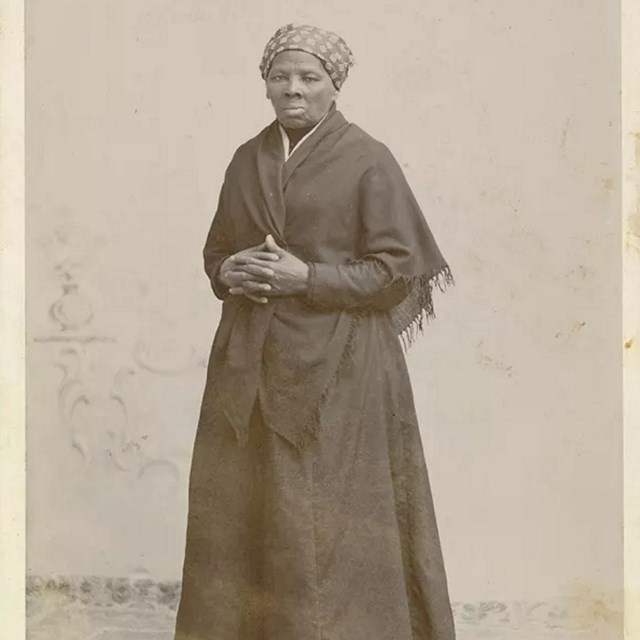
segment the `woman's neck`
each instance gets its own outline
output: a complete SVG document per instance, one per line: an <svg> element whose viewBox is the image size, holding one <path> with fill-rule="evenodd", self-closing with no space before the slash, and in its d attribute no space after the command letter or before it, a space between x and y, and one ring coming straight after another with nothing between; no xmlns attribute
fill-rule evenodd
<svg viewBox="0 0 640 640"><path fill-rule="evenodd" d="M290 142L291 148L295 147L296 144L308 133L317 125L312 125L312 126L301 128L291 129L284 127L285 131Z"/></svg>

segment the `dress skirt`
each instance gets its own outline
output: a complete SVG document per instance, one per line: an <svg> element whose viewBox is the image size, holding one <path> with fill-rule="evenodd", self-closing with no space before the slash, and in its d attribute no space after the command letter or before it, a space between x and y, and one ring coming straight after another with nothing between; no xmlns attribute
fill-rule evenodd
<svg viewBox="0 0 640 640"><path fill-rule="evenodd" d="M254 409L247 443L241 447L231 426L208 410L201 414L194 446L189 492L189 511L181 599L178 611L175 640L453 640L455 633L433 502L408 374L401 346L385 314L373 314L363 319L350 352L325 400L317 439L299 450L264 424L258 401Z"/></svg>

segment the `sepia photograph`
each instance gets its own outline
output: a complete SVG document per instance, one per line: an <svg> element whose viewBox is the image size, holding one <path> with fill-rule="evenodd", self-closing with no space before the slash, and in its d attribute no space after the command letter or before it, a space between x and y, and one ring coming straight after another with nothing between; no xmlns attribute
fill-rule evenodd
<svg viewBox="0 0 640 640"><path fill-rule="evenodd" d="M640 134L628 137L632 158L625 165L622 106L621 5L597 0L386 2L223 2L215 0L26 0L24 7L24 462L26 469L24 599L28 640L622 640L625 610L640 590L625 589L624 516L625 498L623 360L637 357L637 323L623 321L623 259L640 255L640 217L623 222L625 180L638 178Z"/></svg>

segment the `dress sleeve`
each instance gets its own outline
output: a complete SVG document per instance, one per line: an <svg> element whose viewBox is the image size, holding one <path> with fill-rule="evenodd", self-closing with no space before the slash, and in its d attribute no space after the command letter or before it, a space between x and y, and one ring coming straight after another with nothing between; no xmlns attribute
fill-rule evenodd
<svg viewBox="0 0 640 640"><path fill-rule="evenodd" d="M209 278L212 289L217 298L224 300L228 294L228 289L219 280L220 269L226 258L236 252L233 243L233 238L224 204L224 198L225 188L223 183L219 197L218 206L209 230L203 251L204 269Z"/></svg>
<svg viewBox="0 0 640 640"><path fill-rule="evenodd" d="M336 265L324 263L309 263L309 273L306 297L308 303L314 307L328 309L348 309L367 308L381 311L389 309L399 303L407 294L405 280L393 278L384 264L374 259L367 259L347 265Z"/></svg>
<svg viewBox="0 0 640 640"><path fill-rule="evenodd" d="M389 310L404 300L408 294L407 279L402 276L403 268L411 258L410 244L403 235L415 233L406 222L408 189L399 168L389 153L389 160L374 162L360 179L359 194L360 229L358 238L359 254L356 260L346 265L315 263L309 264L309 276L306 296L311 305L326 308L351 308L366 307L377 310Z"/></svg>

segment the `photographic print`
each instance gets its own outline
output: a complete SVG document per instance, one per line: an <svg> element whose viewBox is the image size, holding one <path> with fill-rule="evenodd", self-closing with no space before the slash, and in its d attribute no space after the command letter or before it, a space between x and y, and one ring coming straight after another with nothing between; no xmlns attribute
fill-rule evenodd
<svg viewBox="0 0 640 640"><path fill-rule="evenodd" d="M26 625L30 640L287 640L619 639L623 632L623 355L622 292L620 6L595 0L427 3L230 3L199 0L28 0L25 5Z"/></svg>

